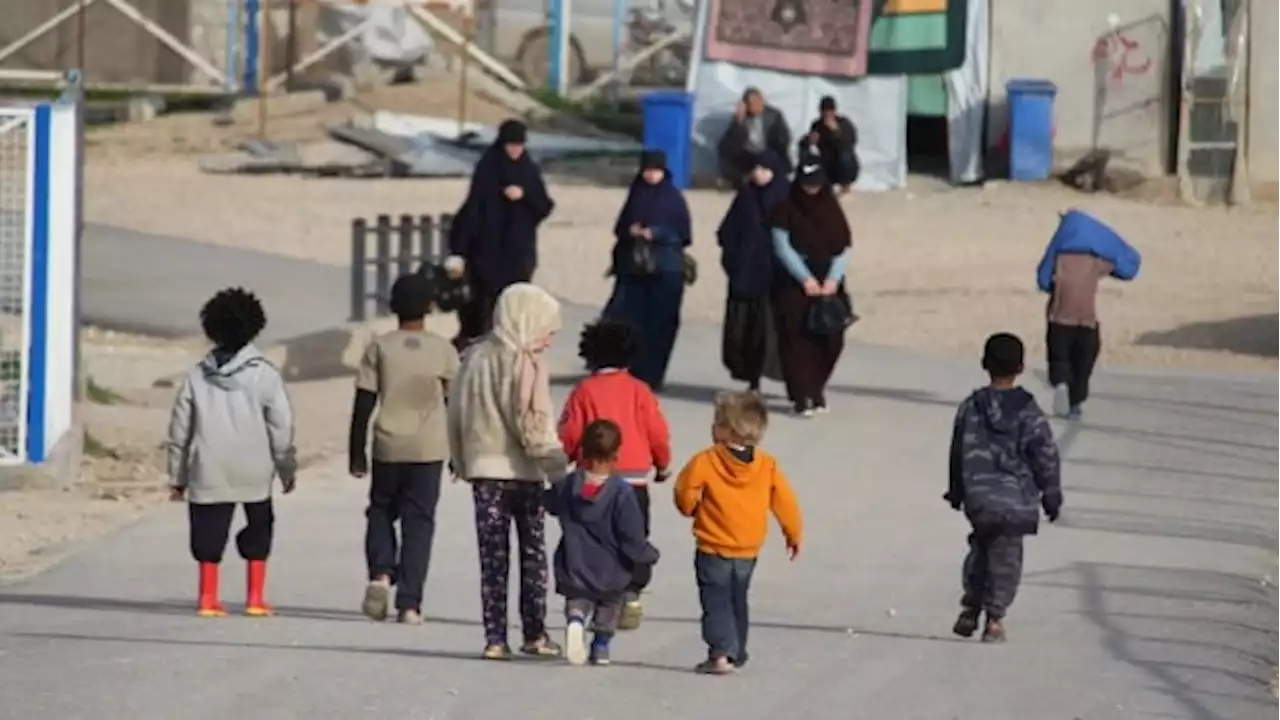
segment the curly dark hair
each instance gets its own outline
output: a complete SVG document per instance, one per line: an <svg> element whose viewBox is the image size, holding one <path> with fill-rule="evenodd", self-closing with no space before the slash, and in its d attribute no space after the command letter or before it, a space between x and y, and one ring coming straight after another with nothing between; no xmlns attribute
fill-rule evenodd
<svg viewBox="0 0 1280 720"><path fill-rule="evenodd" d="M262 304L254 294L240 287L221 290L204 304L200 312L201 324L206 337L221 350L235 352L252 342L265 328L267 320Z"/></svg>
<svg viewBox="0 0 1280 720"><path fill-rule="evenodd" d="M629 368L634 360L640 348L640 337L635 327L628 323L616 320L603 320L587 325L582 331L579 346L579 355L591 370L597 370L603 368Z"/></svg>

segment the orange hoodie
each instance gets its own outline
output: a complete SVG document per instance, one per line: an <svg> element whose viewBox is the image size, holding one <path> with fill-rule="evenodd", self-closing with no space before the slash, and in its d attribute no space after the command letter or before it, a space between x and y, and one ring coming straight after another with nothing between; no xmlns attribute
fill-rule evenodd
<svg viewBox="0 0 1280 720"><path fill-rule="evenodd" d="M696 454L680 472L674 490L675 505L682 515L693 518L693 531L699 551L731 558L753 558L757 556L767 537L767 515L772 510L789 545L799 545L802 538L802 519L796 496L774 458L756 447L751 462L743 462L725 446L717 444Z"/></svg>

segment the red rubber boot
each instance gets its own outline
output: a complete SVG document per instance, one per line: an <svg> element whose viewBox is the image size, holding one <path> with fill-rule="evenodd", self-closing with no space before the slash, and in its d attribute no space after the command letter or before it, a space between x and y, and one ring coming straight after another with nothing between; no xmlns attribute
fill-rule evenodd
<svg viewBox="0 0 1280 720"><path fill-rule="evenodd" d="M258 560L248 561L247 568L247 596L245 614L252 617L267 617L273 614L271 606L265 602L266 561Z"/></svg>
<svg viewBox="0 0 1280 720"><path fill-rule="evenodd" d="M224 606L220 603L218 586L219 580L219 565L215 563L199 563L199 589L197 615L201 617L223 617L227 614Z"/></svg>

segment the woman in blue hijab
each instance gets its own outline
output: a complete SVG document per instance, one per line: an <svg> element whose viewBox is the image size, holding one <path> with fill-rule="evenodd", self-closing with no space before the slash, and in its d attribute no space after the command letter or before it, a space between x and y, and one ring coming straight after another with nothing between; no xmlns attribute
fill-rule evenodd
<svg viewBox="0 0 1280 720"><path fill-rule="evenodd" d="M642 341L639 356L631 369L632 373L645 382L656 392L661 390L679 327L684 287L684 250L691 242L691 219L686 201L672 182L666 167L666 156L662 151L646 150L641 157L640 170L631 184L628 196L616 222L612 273L617 277L613 294L605 309L604 317L629 322L640 331Z"/></svg>
<svg viewBox="0 0 1280 720"><path fill-rule="evenodd" d="M753 168L739 189L717 231L718 242L722 250L721 264L726 274L728 290L722 340L722 361L733 379L748 383L749 390L758 391L768 358L776 342L769 300L775 272L774 249L769 219L775 207L787 197L790 186L782 159L769 150L752 158Z"/></svg>

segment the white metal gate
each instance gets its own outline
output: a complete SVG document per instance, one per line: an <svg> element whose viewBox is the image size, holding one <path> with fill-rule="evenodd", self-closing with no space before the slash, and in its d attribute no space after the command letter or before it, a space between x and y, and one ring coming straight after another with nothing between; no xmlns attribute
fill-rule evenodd
<svg viewBox="0 0 1280 720"><path fill-rule="evenodd" d="M30 327L30 267L34 228L35 133L34 112L31 108L0 108L0 464L20 464L26 460L28 382L28 362Z"/></svg>

